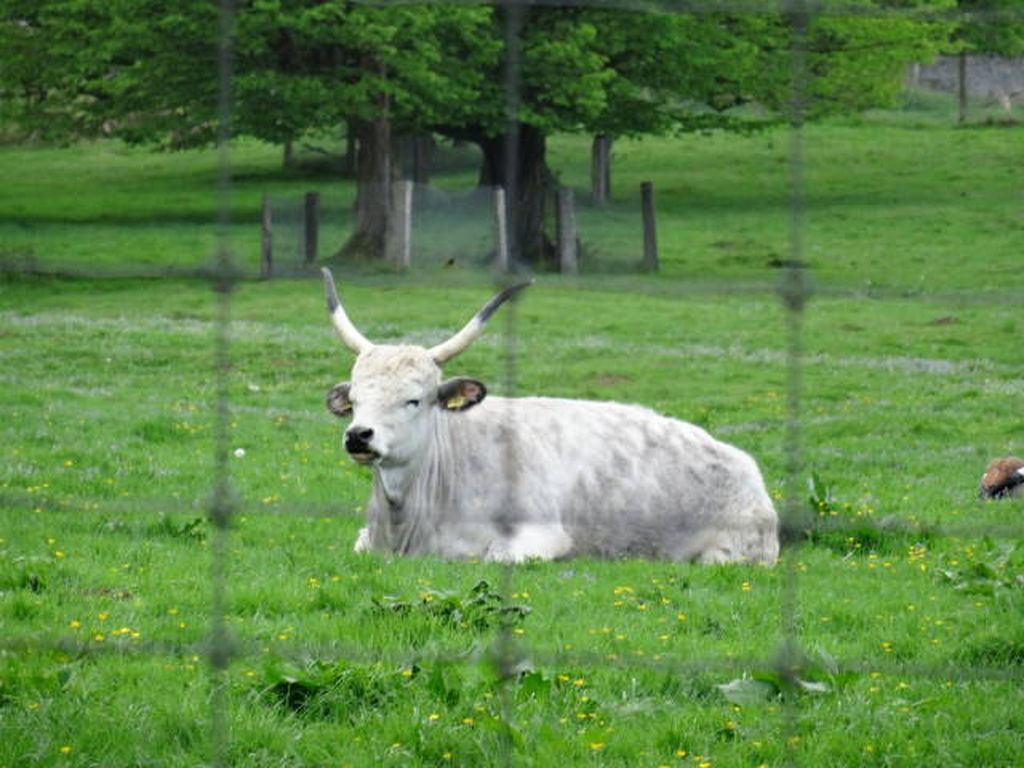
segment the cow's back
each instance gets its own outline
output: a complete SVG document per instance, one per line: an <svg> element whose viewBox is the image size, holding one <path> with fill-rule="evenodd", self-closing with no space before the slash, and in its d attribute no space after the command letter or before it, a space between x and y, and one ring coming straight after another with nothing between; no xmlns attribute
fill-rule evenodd
<svg viewBox="0 0 1024 768"><path fill-rule="evenodd" d="M492 498L491 513L509 524L559 523L572 540L572 555L639 556L687 560L725 561L742 560L773 561L777 555L777 518L756 463L743 451L714 439L700 427L633 405L550 398L490 398L469 413L452 416L453 440L474 451L472 478L463 477L476 514L481 514L480 499Z"/></svg>

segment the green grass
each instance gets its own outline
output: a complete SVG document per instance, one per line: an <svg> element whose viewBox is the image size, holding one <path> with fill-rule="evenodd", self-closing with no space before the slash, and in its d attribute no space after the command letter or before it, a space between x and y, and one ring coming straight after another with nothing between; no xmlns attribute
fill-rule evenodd
<svg viewBox="0 0 1024 768"><path fill-rule="evenodd" d="M1019 188L1010 173L1019 129L956 129L889 114L807 129L807 256L818 291L804 316L799 505L813 495L822 526L799 546L789 544L778 567L705 567L636 561L574 561L516 567L354 555L351 550L370 479L342 455L339 423L324 410L323 396L351 365L325 321L317 280L244 281L230 297L227 459L239 513L223 539L207 519L218 436L217 297L202 280L6 276L0 286L0 442L0 766L197 765L211 760L213 675L207 657L214 553L225 548L226 622L236 651L226 672L226 762L245 766L354 765L845 766L1016 765L1024 754L1021 502L979 503L974 489L988 457L1021 450L1021 308ZM450 371L478 376L495 390L635 401L701 424L755 454L777 499L786 493L787 316L772 291L787 250L785 132L750 137L699 137L618 145L615 205L605 214L581 212L581 237L606 265L631 263L637 207L625 192L649 176L657 182L664 269L659 277L608 276L574 282L545 275ZM0 153L0 251L82 271L205 265L215 245L217 157L209 153L157 156L103 144L69 149L5 148ZM480 222L448 233L467 250L454 271L423 265L409 277L352 274L342 288L349 311L370 338L430 341L459 326L491 293L465 246L487 234ZM262 190L299 192L326 178L278 175L276 151L245 144L236 151L234 248L254 272L255 219ZM551 154L567 183L585 185L586 141L558 137ZM795 682L781 673L788 626L802 653ZM458 166L437 183L455 190L472 175ZM516 330L514 384L506 361L509 329Z"/></svg>
<svg viewBox="0 0 1024 768"><path fill-rule="evenodd" d="M1022 231L1017 161L1020 127L978 124L954 129L931 98L900 111L811 126L804 131L802 172L806 203L803 257L821 285L878 292L1013 291L1023 284L1017 262ZM789 232L790 137L785 130L770 130L744 138L719 134L616 142L613 158L613 203L603 210L589 207L589 143L585 137L553 137L549 146L550 163L563 184L576 188L584 270L592 273L633 271L642 255L639 191L641 181L654 181L658 212L658 237L664 277L682 279L689 285L773 285L779 263L791 258ZM110 142L64 149L0 147L0 166L13 182L0 187L0 257L74 271L189 269L207 266L216 248L220 162L216 152L155 153ZM314 155L306 172L281 173L279 149L252 142L239 142L231 153L231 242L240 267L252 276L259 272L259 204L265 192L274 200L277 259L284 272L297 267L301 197L309 189L322 195L321 256L331 256L345 240L354 193L351 182L337 180ZM413 224L415 271L433 280L451 258L460 274L483 265L494 244L487 196L472 195L476 152L443 148L438 152L444 172L435 177L433 190L417 207ZM975 271L965 285L962 266L968 255Z"/></svg>

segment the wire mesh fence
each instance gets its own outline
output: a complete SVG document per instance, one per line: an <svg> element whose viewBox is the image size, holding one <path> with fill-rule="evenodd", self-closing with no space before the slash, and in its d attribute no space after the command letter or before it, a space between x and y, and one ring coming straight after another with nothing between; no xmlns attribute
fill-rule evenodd
<svg viewBox="0 0 1024 768"><path fill-rule="evenodd" d="M513 398L549 384L553 393L635 400L636 391L752 451L764 469L780 518L783 554L773 569L586 558L512 564L369 556L356 566L349 552L366 507L367 480L343 460L337 433L316 447L321 391L346 371L323 357L331 342L301 319L276 327L299 292L256 277L304 277L329 260L370 320L365 332L375 340L438 345L476 306L443 307L444 321L429 316L449 294L466 297L530 271L515 233L504 261L492 188L474 184L479 155L446 148L454 176L412 188L407 257L354 265L336 252L356 225L356 201L326 184L311 216L308 189L264 197L273 231L272 268L260 261L256 217L237 222L233 31L246 11L221 3L216 223L199 240L213 264L85 264L71 256L5 254L6 285L38 291L30 311L7 304L9 384L37 376L43 395L19 390L9 413L38 422L35 430L11 432L10 470L0 496L5 518L5 682L0 694L10 764L103 763L106 749L134 764L301 764L527 765L559 761L603 765L1010 764L1024 755L1020 704L1022 555L1018 505L974 501L981 439L1008 450L1021 426L1008 405L999 429L977 425L978 407L1020 395L1020 356L1010 350L971 356L932 340L929 331L994 320L997 346L1019 335L1020 286L1006 269L1000 285L919 284L905 278L929 250L864 259L859 281L832 280L829 249L838 237L823 220L862 215L855 156L847 188L821 188L818 147L807 126L820 98L817 21L1024 22L1013 8L809 3L576 3L578 9L777 20L786 33L785 90L765 144L782 161L769 187L692 203L699 212L683 218L726 267L705 281L681 260L664 259L659 276L642 275L641 194L611 209L578 205L579 276L539 271L541 321L530 317L532 304L510 303L475 347L496 391ZM105 700L118 717L169 732L152 752L142 738L125 754L95 734L80 747L73 732L26 738L24 730L65 717L110 679L127 685L131 695ZM187 304L126 315L88 307L93 285L116 297L110 278L154 278L179 286ZM506 59L500 85L506 115L520 114L527 82L523 30L530 14L564 4L501 4ZM77 573L57 531L41 545L28 539L73 517L77 545L105 563ZM74 415L88 442L116 433L103 460L58 443L68 435L57 420ZM189 676L180 702L149 698L150 676L171 666ZM57 386L41 383L54 364L15 347L24 340L67 354L72 371ZM47 443L69 473L88 461L96 482L47 476L38 454ZM162 560L166 548L196 547L206 572L176 572ZM918 216L935 191L915 188L888 203L899 217ZM758 243L740 221L745 208L769 207L774 229ZM599 306L576 328L562 316L565 293ZM718 207L735 214L736 232L706 234L703 219ZM510 441L499 488L528 486ZM684 411L672 391L687 375L708 378ZM985 226L1005 229L1010 250L1019 248L1021 226L1000 211ZM286 392L306 376L317 377L316 408ZM696 184L682 163L659 172L668 189ZM506 132L505 160L514 165L526 138L518 128ZM198 276L214 292L213 305L198 306L189 281ZM865 432L911 415L882 440L855 428L870 413ZM508 221L525 216L510 172ZM767 264L754 280L730 258ZM118 414L103 401L139 392ZM111 559L110 539L125 543L126 563ZM136 628L158 606L152 638ZM670 372L649 386L636 379L661 367ZM995 713L957 711L998 700ZM321 295L318 282L300 280L301 293ZM928 337L900 345L891 338L903 332ZM622 142L618 152L644 154L643 145ZM155 386L188 389L169 400ZM867 472L867 487L840 472ZM108 659L132 671L101 672ZM724 305L730 319L706 320ZM845 503L833 486L859 496ZM649 305L665 317L642 318Z"/></svg>

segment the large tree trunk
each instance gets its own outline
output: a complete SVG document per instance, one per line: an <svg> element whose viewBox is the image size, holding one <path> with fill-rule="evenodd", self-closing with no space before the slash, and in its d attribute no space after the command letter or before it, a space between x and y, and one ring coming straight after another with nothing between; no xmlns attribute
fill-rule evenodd
<svg viewBox="0 0 1024 768"><path fill-rule="evenodd" d="M342 172L343 174L355 176L356 171L358 147L357 128L354 120L346 120L346 128L345 149Z"/></svg>
<svg viewBox="0 0 1024 768"><path fill-rule="evenodd" d="M503 186L507 191L509 249L512 263L519 261L538 266L552 265L555 257L555 248L545 229L547 201L554 186L554 178L546 164L546 138L543 132L527 124L518 124L510 134L475 139L483 154L479 180L481 186Z"/></svg>
<svg viewBox="0 0 1024 768"><path fill-rule="evenodd" d="M392 148L390 122L385 116L371 120L352 121L358 148L356 159L357 194L355 208L355 225L352 233L339 255L344 258L383 260L386 256L386 244L389 220L391 214Z"/></svg>
<svg viewBox="0 0 1024 768"><path fill-rule="evenodd" d="M592 191L592 201L595 206L602 207L609 202L611 194L611 180L610 159L612 140L608 135L600 134L594 137L592 147L591 181Z"/></svg>
<svg viewBox="0 0 1024 768"><path fill-rule="evenodd" d="M435 145L435 141L432 134L407 137L405 142L406 150L402 178L411 180L418 186L429 186L431 166Z"/></svg>

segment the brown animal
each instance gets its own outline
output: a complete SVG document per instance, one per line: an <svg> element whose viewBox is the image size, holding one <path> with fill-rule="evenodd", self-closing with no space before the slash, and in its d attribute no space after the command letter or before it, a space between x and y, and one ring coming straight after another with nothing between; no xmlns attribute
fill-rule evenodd
<svg viewBox="0 0 1024 768"><path fill-rule="evenodd" d="M979 494L980 498L995 498L1024 496L1024 459L1014 456L991 460L980 482Z"/></svg>

